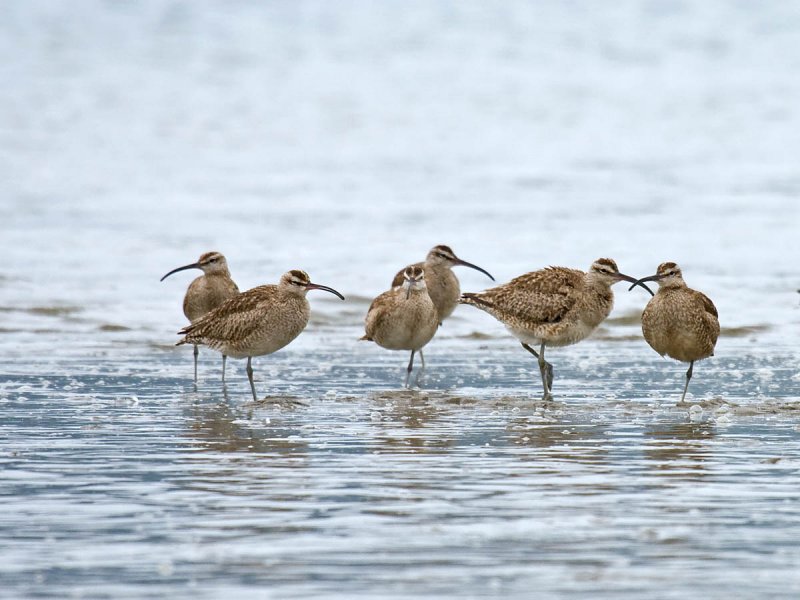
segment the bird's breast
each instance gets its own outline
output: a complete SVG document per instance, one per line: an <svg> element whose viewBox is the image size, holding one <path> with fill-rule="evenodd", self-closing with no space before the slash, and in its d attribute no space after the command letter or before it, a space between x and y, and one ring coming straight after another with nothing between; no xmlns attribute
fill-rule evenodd
<svg viewBox="0 0 800 600"><path fill-rule="evenodd" d="M426 282L427 292L433 302L439 316L439 320L442 321L451 315L458 303L460 295L460 288L458 280L450 269L438 269L432 272L429 277L426 273Z"/></svg>

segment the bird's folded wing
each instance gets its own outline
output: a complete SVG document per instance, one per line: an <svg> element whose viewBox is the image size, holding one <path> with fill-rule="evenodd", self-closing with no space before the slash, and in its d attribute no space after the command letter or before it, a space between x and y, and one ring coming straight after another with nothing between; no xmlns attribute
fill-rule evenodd
<svg viewBox="0 0 800 600"><path fill-rule="evenodd" d="M495 310L509 316L531 323L558 323L575 305L583 285L584 273L575 270L555 267L545 269L525 274L512 280L507 284L489 290L482 295L483 299L492 304Z"/></svg>
<svg viewBox="0 0 800 600"><path fill-rule="evenodd" d="M231 298L222 305L206 314L200 319L183 330L189 340L242 340L263 324L259 314L269 305L270 298L277 296L277 286L270 285L254 288Z"/></svg>
<svg viewBox="0 0 800 600"><path fill-rule="evenodd" d="M389 316L389 312L388 308L393 304L393 297L395 292L390 290L381 294L373 300L369 307L365 321L365 332L370 339L374 333L381 325L384 320Z"/></svg>
<svg viewBox="0 0 800 600"><path fill-rule="evenodd" d="M711 300L703 293L698 291L697 294L700 298L703 304L703 306L706 312L712 314L713 316L718 318L718 312L715 306Z"/></svg>
<svg viewBox="0 0 800 600"><path fill-rule="evenodd" d="M493 309L503 321L511 319L532 325L536 324L555 323L560 322L576 303L576 298L574 294L560 292L552 294L530 293L522 293L516 290L504 296L503 300L495 299Z"/></svg>

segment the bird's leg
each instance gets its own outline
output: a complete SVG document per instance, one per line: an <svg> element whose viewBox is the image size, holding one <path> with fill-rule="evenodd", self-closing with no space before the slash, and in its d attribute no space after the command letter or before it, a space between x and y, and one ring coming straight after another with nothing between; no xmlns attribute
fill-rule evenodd
<svg viewBox="0 0 800 600"><path fill-rule="evenodd" d="M542 341L539 353L539 365L544 389L543 400L551 400L552 398L551 392L553 377L553 369L551 364L546 361L544 357L545 353L545 343Z"/></svg>
<svg viewBox="0 0 800 600"><path fill-rule="evenodd" d="M531 353L538 359L539 355L531 346L524 342L520 343L525 349Z"/></svg>
<svg viewBox="0 0 800 600"><path fill-rule="evenodd" d="M223 354L222 357L222 380L223 386L225 383L225 378L226 362L227 356Z"/></svg>
<svg viewBox="0 0 800 600"><path fill-rule="evenodd" d="M419 370L415 379L415 383L419 388L419 383L420 379L423 374L425 369L425 365L424 356L422 350L418 350L421 362L421 366Z"/></svg>
<svg viewBox="0 0 800 600"><path fill-rule="evenodd" d="M522 343L523 347L537 358L543 383L545 387L545 395L544 399L548 399L551 397L550 392L552 390L553 378L553 369L552 364L544 360L544 343L542 343L540 352L538 352L529 345L523 342Z"/></svg>
<svg viewBox="0 0 800 600"><path fill-rule="evenodd" d="M693 370L693 365L694 361L691 361L688 369L686 375L686 381L682 396L678 404L683 405L685 401L685 396L688 390L689 382L692 376Z"/></svg>
<svg viewBox="0 0 800 600"><path fill-rule="evenodd" d="M252 357L248 357L247 363L246 370L250 384L254 402L257 402L257 397L253 377L253 371L252 367L251 362Z"/></svg>
<svg viewBox="0 0 800 600"><path fill-rule="evenodd" d="M197 366L198 362L199 348L197 344L195 344L194 347L193 351L194 361L194 382L197 383Z"/></svg>
<svg viewBox="0 0 800 600"><path fill-rule="evenodd" d="M412 371L413 367L413 362L415 353L414 349L413 351L412 349L409 363L407 367L407 374L405 382L405 387L407 388L409 387L409 383L410 375Z"/></svg>

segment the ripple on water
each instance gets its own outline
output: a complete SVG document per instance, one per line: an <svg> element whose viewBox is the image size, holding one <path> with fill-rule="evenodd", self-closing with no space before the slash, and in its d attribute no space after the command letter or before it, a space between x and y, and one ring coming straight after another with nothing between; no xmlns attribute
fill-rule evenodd
<svg viewBox="0 0 800 600"><path fill-rule="evenodd" d="M551 594L592 591L603 597L627 597L661 579L684 591L728 589L732 580L741 591L769 589L755 573L781 574L785 590L797 591L795 529L800 521L794 477L800 464L800 434L794 422L796 400L745 398L738 394L740 381L722 379L719 365L704 372L722 394L696 399L687 407L675 407L681 371L661 398L646 398L642 381L627 390L571 395L567 382L554 402L539 401L536 380L532 392L520 392L516 369L466 387L400 390L391 369L381 374L386 389L372 389L345 369L326 372L349 383L350 394L341 393L345 382L326 381L327 393L272 394L252 403L239 369L230 370L226 394L205 367L197 392L174 372L191 373L184 355L168 352L166 371L148 361L104 364L102 372L8 378L2 381L5 489L4 534L16 558L7 563L5 579L18 590L30 589L37 577L55 590L91 584L106 593L118 591L137 582L152 577L173 594L187 580L225 590L262 584L292 594L355 594L368 590L436 597L469 584L476 593L519 595L535 583ZM583 358L564 354L560 381L578 380ZM736 363L746 382L759 378L758 366ZM274 388L295 389L279 375L288 371L279 364ZM622 366L628 374L639 372L635 363ZM290 373L305 377L303 364Z"/></svg>

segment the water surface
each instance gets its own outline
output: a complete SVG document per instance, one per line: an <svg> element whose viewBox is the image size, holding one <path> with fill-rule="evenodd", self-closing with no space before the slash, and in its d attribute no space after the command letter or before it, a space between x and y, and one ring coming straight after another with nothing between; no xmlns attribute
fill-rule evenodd
<svg viewBox="0 0 800 600"><path fill-rule="evenodd" d="M796 598L800 592L800 356L797 345L800 275L793 246L800 223L797 135L800 11L784 3L673 2L569 3L284 3L205 5L154 0L135 4L14 2L0 8L0 65L0 318L0 597L507 598ZM396 270L441 242L503 281L549 263L585 269L599 256L612 256L629 275L648 276L664 260L678 261L689 284L709 294L719 309L723 331L713 358L696 365L687 407L676 407L686 366L657 356L640 337L639 316L648 296L616 286L616 310L590 340L548 354L555 367L555 401L543 404L537 366L503 327L482 312L461 306L426 349L427 369L417 389L401 389L407 357L357 340L370 299L385 289ZM299 267L348 296L346 303L311 292L312 321L286 350L254 360L260 402L252 402L242 361L229 361L227 387L220 385L220 357L202 350L198 385L192 385L191 349L173 346L184 320L180 306L191 272L159 282L163 274L211 249L224 252L240 289L277 281L283 271ZM458 269L463 290L480 290L492 283L475 271Z"/></svg>

